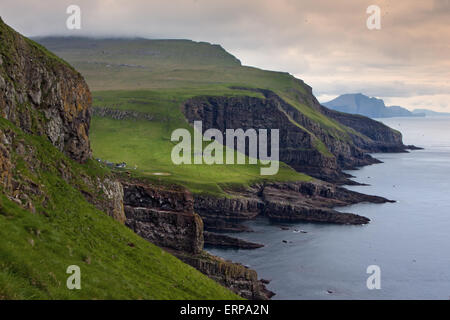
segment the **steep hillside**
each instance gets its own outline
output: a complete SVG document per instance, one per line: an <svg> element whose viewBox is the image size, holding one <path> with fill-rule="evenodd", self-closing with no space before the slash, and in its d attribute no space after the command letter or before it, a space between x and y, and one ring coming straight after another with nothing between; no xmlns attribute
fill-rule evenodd
<svg viewBox="0 0 450 320"><path fill-rule="evenodd" d="M66 63L39 45L21 36L0 20L0 158L1 177L0 184L0 299L237 299L236 295L160 248L143 239L125 226L124 197L122 186L110 171L90 158L91 154L90 143L88 138L91 112L91 94L81 75ZM66 286L66 269L71 265L78 265L81 269L81 290L69 290Z"/></svg>
<svg viewBox="0 0 450 320"><path fill-rule="evenodd" d="M254 168L223 168L223 175L217 176L204 165L193 168L183 168L184 176L173 166L168 165L167 157L153 155L151 161L143 149L159 140L159 150L169 150L173 146L168 139L173 127L186 127L186 121L203 120L210 125L224 126L220 119L210 119L204 118L206 108L216 109L233 118L226 122L232 128L243 127L241 112L245 111L249 120L247 126L259 127L255 124L259 117L278 119L270 127L276 126L285 131L281 140L280 160L300 172L333 182L347 182L346 177L340 170L378 162L366 153L382 150L399 152L405 150L400 134L373 120L363 119L371 129L370 134L348 124L355 118L341 114L332 116L328 110L322 107L313 95L311 88L302 81L286 73L272 72L244 66L233 56L227 53L220 46L183 40L146 40L142 39L126 40L100 40L76 38L42 38L37 40L69 61L81 71L94 91L94 107L99 107L93 122L93 143L95 156L112 161L124 161L150 176L163 170L166 175L157 177L163 181L167 180L190 181L185 185L195 192L205 192L212 189L221 194L223 183L246 185L262 180L254 175ZM131 117L125 113L118 117L118 110L127 110L146 114L152 121L143 122L143 117ZM282 181L296 174L287 168L274 180ZM151 141L138 133L147 128L152 135ZM109 143L113 140L117 141L117 149ZM143 89L131 93L130 89Z"/></svg>

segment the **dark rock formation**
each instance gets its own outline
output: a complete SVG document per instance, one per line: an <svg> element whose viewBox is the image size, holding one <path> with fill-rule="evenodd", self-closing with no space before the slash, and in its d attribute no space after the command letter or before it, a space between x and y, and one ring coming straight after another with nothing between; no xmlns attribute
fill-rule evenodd
<svg viewBox="0 0 450 320"><path fill-rule="evenodd" d="M89 158L91 153L88 135L91 115L91 95L87 85L81 75L66 63L36 43L18 34L0 20L0 110L2 117L9 120L26 132L42 135L46 135L53 145L73 159L82 162Z"/></svg>
<svg viewBox="0 0 450 320"><path fill-rule="evenodd" d="M241 249L255 249L263 247L264 245L247 241L237 238L232 237L222 234L205 231L204 234L204 244L216 247L230 248Z"/></svg>
<svg viewBox="0 0 450 320"><path fill-rule="evenodd" d="M251 97L202 97L189 100L184 105L183 111L189 122L199 120L203 120L203 129L216 128L223 132L227 129L236 129L241 128L245 130L252 128L257 129L280 128L280 159L297 169L302 168L302 171L309 173L327 171L331 174L337 170L337 163L333 156L328 157L318 151L315 147L315 140L310 134L301 128L290 122L286 114L280 109L275 101L266 99L262 99Z"/></svg>
<svg viewBox="0 0 450 320"><path fill-rule="evenodd" d="M264 284L258 281L256 272L246 268L242 265L224 261L203 251L204 236L202 219L194 211L194 200L192 194L183 188L176 186L167 187L157 186L141 180L120 178L123 184L126 219L126 225L144 238L168 251L216 281L222 284L243 297L253 299L267 299L274 294L266 290ZM250 247L258 245L229 237L226 240L231 244ZM218 240L221 235L215 238L208 233L207 239L214 239Z"/></svg>
<svg viewBox="0 0 450 320"><path fill-rule="evenodd" d="M124 120L128 119L137 120L143 120L152 121L154 120L154 116L147 113L135 111L115 109L106 107L95 107L91 110L93 110L93 116L106 117L117 120Z"/></svg>
<svg viewBox="0 0 450 320"><path fill-rule="evenodd" d="M252 128L257 129L275 128L280 130L280 160L297 170L331 182L347 183L349 176L340 171L380 162L367 153L372 152L404 152L407 148L403 145L401 134L379 122L363 117L357 119L353 116L335 112L322 107L311 92L295 92L300 102L309 106L316 111L348 127L345 133L334 132L308 117L274 93L268 90L254 90L263 94L265 99L245 96L233 97L196 97L185 102L182 109L189 123L200 119L203 123L203 129L216 128L220 130L241 128L245 130Z"/></svg>
<svg viewBox="0 0 450 320"><path fill-rule="evenodd" d="M363 116L354 114L347 114L331 110L323 107L322 112L327 116L350 128L351 128L369 138L370 140L355 136L354 139L360 148L366 152L404 152L408 147L402 144L402 134L379 122Z"/></svg>
<svg viewBox="0 0 450 320"><path fill-rule="evenodd" d="M181 260L187 263L211 278L212 279L220 283L234 292L247 299L260 300L267 300L276 294L266 289L265 285L267 281L259 280L256 272L240 264L231 262L218 257L213 256L205 252L198 255L188 255L178 252L171 252Z"/></svg>
<svg viewBox="0 0 450 320"><path fill-rule="evenodd" d="M369 219L356 214L339 212L331 208L363 202L378 203L391 202L384 198L366 195L348 190L331 184L318 181L305 182L275 183L274 182L256 185L245 191L235 191L229 190L229 194L234 194L235 198L219 198L203 195L195 195L194 207L196 212L200 214L204 219L229 219L233 221L251 219L259 215L265 216L274 221L286 221L291 222L302 221L359 225L369 223ZM232 203L234 206L223 206L224 203Z"/></svg>
<svg viewBox="0 0 450 320"><path fill-rule="evenodd" d="M191 194L185 190L179 188L171 190L153 187L151 185L135 182L123 182L124 190L124 200L126 219L126 225L142 237L159 246L195 254L200 253L203 248L203 224L201 218L193 211L193 198Z"/></svg>
<svg viewBox="0 0 450 320"><path fill-rule="evenodd" d="M253 219L260 214L264 206L264 204L258 195L256 190L250 189L244 192L242 197L237 196L232 198L228 197L217 197L198 194L194 195L195 199L194 206L196 212L206 219L210 220L214 220L218 219L219 221L228 220L233 221ZM217 229L220 226L216 225Z"/></svg>
<svg viewBox="0 0 450 320"><path fill-rule="evenodd" d="M202 223L201 219L198 215L191 213L177 212L160 210L152 208L133 207L125 205L125 212L127 220L126 225L142 237L157 245L191 253L199 253L202 249Z"/></svg>

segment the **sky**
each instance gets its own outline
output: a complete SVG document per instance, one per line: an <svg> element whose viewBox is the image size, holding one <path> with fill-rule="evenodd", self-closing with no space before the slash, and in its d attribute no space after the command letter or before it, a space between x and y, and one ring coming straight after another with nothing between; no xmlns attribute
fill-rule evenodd
<svg viewBox="0 0 450 320"><path fill-rule="evenodd" d="M450 0L238 0L40 0L0 0L0 15L4 21L26 36L67 35L105 37L131 37L189 39L219 44L242 61L243 64L270 70L289 72L312 86L314 94L323 103L341 94L358 92L384 99L387 105L399 105L409 109L426 108L450 113ZM69 5L78 5L81 9L81 30L68 30L66 26L67 15L66 10ZM368 30L366 23L370 15L366 11L370 5L377 5L381 10L381 30Z"/></svg>

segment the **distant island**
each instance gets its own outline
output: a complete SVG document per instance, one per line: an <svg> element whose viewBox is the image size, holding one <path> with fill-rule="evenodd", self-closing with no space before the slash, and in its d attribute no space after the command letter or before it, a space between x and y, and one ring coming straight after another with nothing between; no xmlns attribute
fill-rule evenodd
<svg viewBox="0 0 450 320"><path fill-rule="evenodd" d="M407 117L420 117L431 116L446 115L446 114L423 109L416 109L412 112L400 106L386 106L383 100L378 98L370 97L360 93L354 94L344 94L328 102L321 104L328 108L336 111L353 114L357 114L373 118Z"/></svg>
<svg viewBox="0 0 450 320"><path fill-rule="evenodd" d="M450 113L438 112L426 109L414 109L413 112L415 114L424 114L428 117L439 116L450 116Z"/></svg>

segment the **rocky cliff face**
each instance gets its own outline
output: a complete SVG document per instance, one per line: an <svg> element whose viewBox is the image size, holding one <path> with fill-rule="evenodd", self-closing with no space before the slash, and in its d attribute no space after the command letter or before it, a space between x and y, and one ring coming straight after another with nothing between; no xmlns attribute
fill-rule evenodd
<svg viewBox="0 0 450 320"><path fill-rule="evenodd" d="M195 254L200 253L203 249L203 224L201 219L194 211L192 194L182 188L166 189L139 182L123 181L124 191L124 199L126 219L126 225L144 238L157 245L163 247Z"/></svg>
<svg viewBox="0 0 450 320"><path fill-rule="evenodd" d="M8 120L16 126L0 130L0 165L2 169L0 186L10 199L33 211L36 205L49 196L32 176L39 170L53 171L69 184L77 186L88 201L120 222L125 223L122 186L110 176L92 176L75 171L73 165L66 159L56 156L57 160L49 165L39 160L38 155L42 155L42 151L31 144L22 133L44 137L55 147L77 162L85 162L92 156L88 137L91 113L91 94L87 85L81 75L65 62L32 41L22 36L9 27L0 18L0 111L2 118Z"/></svg>
<svg viewBox="0 0 450 320"><path fill-rule="evenodd" d="M182 107L183 112L190 123L197 120L203 121L203 129L216 128L223 131L227 129L264 129L271 128L280 130L280 160L288 164L298 171L307 173L315 177L333 182L347 182L345 174L340 171L379 162L368 154L368 152L388 151L393 152L405 151L400 134L384 125L368 118L355 119L355 116L334 112L321 106L312 93L304 93L298 92L298 99L316 110L349 128L344 136L339 137L323 127L317 122L313 121L273 92L268 90L256 90L264 95L265 99L244 96L234 97L199 97L188 100ZM322 148L317 145L321 143L325 144Z"/></svg>
<svg viewBox="0 0 450 320"><path fill-rule="evenodd" d="M257 272L240 264L230 262L218 257L213 256L205 252L199 255L192 256L181 253L173 252L177 257L186 263L191 265L214 280L220 283L234 292L247 299L260 300L267 300L274 296L274 293L266 289L265 285L269 282L265 280L258 280Z"/></svg>
<svg viewBox="0 0 450 320"><path fill-rule="evenodd" d="M142 180L122 179L124 193L124 200L126 219L126 225L138 234L149 241L165 249L200 271L243 297L251 299L269 299L273 294L265 288L264 284L258 280L256 272L245 267L210 255L203 251L204 240L203 223L201 217L194 212L194 198L192 194L183 188L175 186L168 187L156 186ZM217 245L219 241L223 246L256 248L260 245L228 237L227 239L219 238L214 234L207 234L207 241Z"/></svg>
<svg viewBox="0 0 450 320"><path fill-rule="evenodd" d="M325 171L333 172L337 170L337 163L335 157L325 155L318 151L314 145L315 141L312 135L290 121L288 117L275 100L250 97L202 97L190 99L183 106L183 111L189 122L199 120L203 121L203 129L216 128L223 132L227 129L264 129L271 128L280 130L280 159L295 168L308 173Z"/></svg>
<svg viewBox="0 0 450 320"><path fill-rule="evenodd" d="M351 128L369 138L369 139L359 136L353 136L354 143L366 152L404 152L409 147L403 145L401 133L394 130L383 124L382 123L360 115L347 114L331 110L323 107L322 112L327 116L350 128Z"/></svg>
<svg viewBox="0 0 450 320"><path fill-rule="evenodd" d="M90 157L91 153L88 135L91 112L91 95L87 85L81 75L67 64L36 43L23 37L10 28L0 20L0 110L2 117L11 121L25 132L46 135L53 145L76 161L83 162Z"/></svg>

